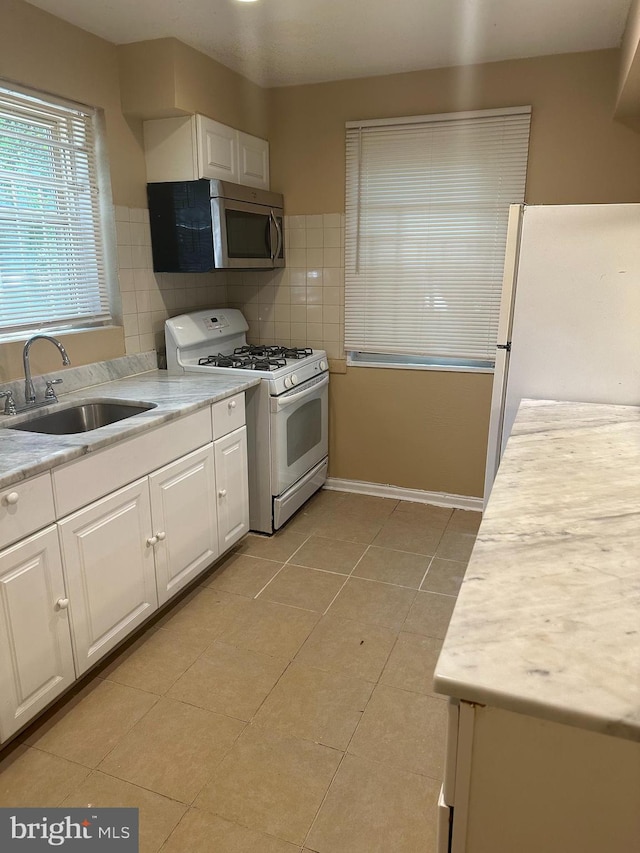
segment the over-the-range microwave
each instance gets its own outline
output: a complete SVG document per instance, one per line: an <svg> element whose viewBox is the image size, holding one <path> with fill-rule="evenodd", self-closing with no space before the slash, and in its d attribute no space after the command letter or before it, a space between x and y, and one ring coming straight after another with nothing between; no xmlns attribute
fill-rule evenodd
<svg viewBox="0 0 640 853"><path fill-rule="evenodd" d="M272 269L284 266L284 234L283 195L219 180L201 180L147 184L154 272L205 272L221 269Z"/></svg>

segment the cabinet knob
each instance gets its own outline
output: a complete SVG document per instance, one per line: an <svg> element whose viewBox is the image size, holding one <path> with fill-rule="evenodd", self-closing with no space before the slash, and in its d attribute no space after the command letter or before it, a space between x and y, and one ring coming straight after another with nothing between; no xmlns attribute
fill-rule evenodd
<svg viewBox="0 0 640 853"><path fill-rule="evenodd" d="M158 537L156 536L152 536L147 539L147 546L153 547L158 541Z"/></svg>
<svg viewBox="0 0 640 853"><path fill-rule="evenodd" d="M225 497L227 493L227 490L225 489L220 489L218 493L220 497Z"/></svg>
<svg viewBox="0 0 640 853"><path fill-rule="evenodd" d="M8 505L14 505L18 503L19 497L19 493L14 491L7 494L4 498L4 502Z"/></svg>
<svg viewBox="0 0 640 853"><path fill-rule="evenodd" d="M69 598L61 598L57 600L56 605L57 609L62 610L67 609L69 604Z"/></svg>
<svg viewBox="0 0 640 853"><path fill-rule="evenodd" d="M237 405L237 403L235 400L231 400L228 404L229 409L235 409Z"/></svg>
<svg viewBox="0 0 640 853"><path fill-rule="evenodd" d="M156 534L156 537L157 541L163 541L166 537L166 532L162 531L161 531Z"/></svg>

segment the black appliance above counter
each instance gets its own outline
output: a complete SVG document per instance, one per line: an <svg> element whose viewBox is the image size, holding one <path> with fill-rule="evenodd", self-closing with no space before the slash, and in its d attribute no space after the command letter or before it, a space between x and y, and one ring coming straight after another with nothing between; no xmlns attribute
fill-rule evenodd
<svg viewBox="0 0 640 853"><path fill-rule="evenodd" d="M154 272L208 272L220 269L271 269L284 267L284 202L281 194L218 180L202 180L151 183L147 184Z"/></svg>

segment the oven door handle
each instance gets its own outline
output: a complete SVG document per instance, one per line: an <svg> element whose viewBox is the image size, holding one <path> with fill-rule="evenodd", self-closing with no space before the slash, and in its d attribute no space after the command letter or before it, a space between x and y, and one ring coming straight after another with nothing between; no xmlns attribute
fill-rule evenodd
<svg viewBox="0 0 640 853"><path fill-rule="evenodd" d="M320 381L313 384L309 387L294 394L288 394L274 399L276 406L276 411L280 411L297 402L301 399L325 387L329 382L329 378L328 374L326 374Z"/></svg>

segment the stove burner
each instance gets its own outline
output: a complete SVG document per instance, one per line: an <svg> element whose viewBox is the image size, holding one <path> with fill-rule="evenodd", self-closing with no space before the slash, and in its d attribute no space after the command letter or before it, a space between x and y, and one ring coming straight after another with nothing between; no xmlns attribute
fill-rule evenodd
<svg viewBox="0 0 640 853"><path fill-rule="evenodd" d="M237 357L233 355L226 355L218 353L220 354L200 358L198 362L199 365L208 365L222 367L230 367L235 368L243 366L243 359Z"/></svg>
<svg viewBox="0 0 640 853"><path fill-rule="evenodd" d="M310 356L313 354L313 350L310 348L282 348L282 355L284 358L293 359L299 360Z"/></svg>
<svg viewBox="0 0 640 853"><path fill-rule="evenodd" d="M245 345L234 350L234 355L249 355L261 358L274 359L293 359L297 360L311 356L313 351L309 348L288 347L276 345Z"/></svg>
<svg viewBox="0 0 640 853"><path fill-rule="evenodd" d="M236 349L233 354L220 354L207 356L198 360L199 365L241 369L271 371L286 367L286 359L275 357L276 350L279 354L283 347L251 347L247 346Z"/></svg>
<svg viewBox="0 0 640 853"><path fill-rule="evenodd" d="M287 366L285 359L267 358L260 356L249 356L238 366L244 369L249 369L267 371L276 370Z"/></svg>

